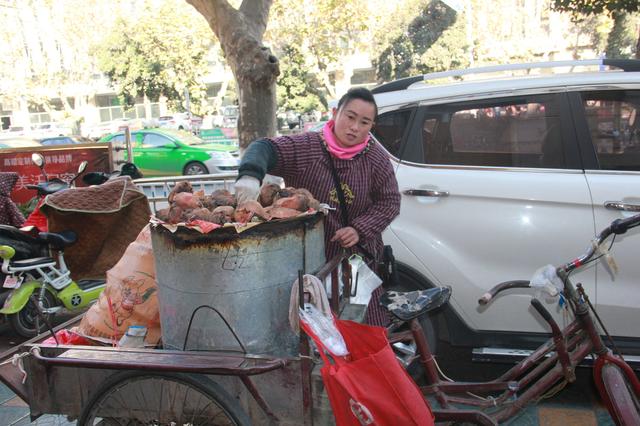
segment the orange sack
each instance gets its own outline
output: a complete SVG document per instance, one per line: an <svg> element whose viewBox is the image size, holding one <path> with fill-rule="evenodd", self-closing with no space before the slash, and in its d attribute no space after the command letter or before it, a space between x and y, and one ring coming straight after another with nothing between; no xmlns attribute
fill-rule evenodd
<svg viewBox="0 0 640 426"><path fill-rule="evenodd" d="M77 330L84 335L95 337L119 339L131 325L139 325L147 327L146 345L156 345L161 337L157 292L157 286L153 253L149 225L145 225L134 242L130 243L123 255L113 268L107 271L107 280L106 287L96 303L85 314ZM111 301L113 316L108 308Z"/></svg>

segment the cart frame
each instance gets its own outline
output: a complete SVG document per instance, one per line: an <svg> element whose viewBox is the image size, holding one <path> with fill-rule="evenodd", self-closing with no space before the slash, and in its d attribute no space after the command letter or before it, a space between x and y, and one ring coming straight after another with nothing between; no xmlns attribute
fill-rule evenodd
<svg viewBox="0 0 640 426"><path fill-rule="evenodd" d="M308 339L301 332L299 356L287 358L217 351L184 351L91 346L47 345L41 343L50 335L46 333L32 339L0 356L0 361L14 358L23 364L27 379L23 382L23 375L15 365L8 363L0 364L0 380L29 405L32 421L44 414L62 414L71 419L78 419L97 392L104 391L103 386L111 377L123 371L139 372L143 371L155 374L188 374L201 376L203 381L208 378L221 385L227 393L236 397L253 422L260 425L266 421L281 424L300 424L301 418L305 425L314 425L312 389L312 374L313 366ZM331 280L331 307L336 312L341 312L348 300L339 296L350 294L351 277L348 259L337 255L313 274L324 282ZM51 333L69 327L79 322L81 315L54 328ZM339 289L341 279L344 285L341 293ZM304 271L299 271L300 279Z"/></svg>

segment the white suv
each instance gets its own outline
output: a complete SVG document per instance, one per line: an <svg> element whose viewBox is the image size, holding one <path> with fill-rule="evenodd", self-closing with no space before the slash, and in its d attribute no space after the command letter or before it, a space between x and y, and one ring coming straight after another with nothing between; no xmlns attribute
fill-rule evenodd
<svg viewBox="0 0 640 426"><path fill-rule="evenodd" d="M196 133L198 132L202 124L202 118L188 113L175 113L171 115L162 116L157 119L158 127L163 128L169 128L179 130L184 130Z"/></svg>
<svg viewBox="0 0 640 426"><path fill-rule="evenodd" d="M513 65L440 73L395 81L373 89L380 112L373 134L391 154L402 195L401 213L384 234L385 242L392 245L404 287L410 288L449 285L454 289L449 307L434 319L438 336L454 344L471 345L488 358L515 353L509 349L535 348L548 330L528 305L533 292L519 291L498 298L486 309L478 305L478 298L488 289L502 281L531 278L535 271L546 264L558 265L581 255L593 236L616 218L627 217L640 210L640 61L602 60ZM617 344L627 353L640 353L640 261L640 227L617 238L612 252L621 272L614 276L604 262L599 261L571 277L577 282L582 282ZM488 72L540 68L543 73L477 80ZM548 299L547 306L561 326L566 323L557 299ZM450 77L460 79L468 74L476 80L442 84L429 84L432 79ZM565 66L564 73L549 73L551 67Z"/></svg>

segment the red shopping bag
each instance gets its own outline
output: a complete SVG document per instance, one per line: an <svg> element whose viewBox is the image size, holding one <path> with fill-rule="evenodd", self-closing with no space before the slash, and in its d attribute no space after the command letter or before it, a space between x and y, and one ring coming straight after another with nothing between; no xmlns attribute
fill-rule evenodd
<svg viewBox="0 0 640 426"><path fill-rule="evenodd" d="M331 354L304 321L300 321L301 327L316 343L324 362L321 372L337 425L375 425L379 426L390 425L434 425L434 417L429 406L416 385L398 361L386 338L386 330L381 327L371 326L336 318L335 322L345 341L349 355L342 357Z"/></svg>

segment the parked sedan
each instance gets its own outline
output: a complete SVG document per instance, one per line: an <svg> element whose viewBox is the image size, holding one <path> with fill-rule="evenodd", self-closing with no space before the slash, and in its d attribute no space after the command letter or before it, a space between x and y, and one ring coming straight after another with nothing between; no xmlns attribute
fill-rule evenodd
<svg viewBox="0 0 640 426"><path fill-rule="evenodd" d="M195 132L201 127L202 123L202 118L194 115L189 116L189 113L176 113L172 115L161 116L157 119L158 127L170 129L183 130Z"/></svg>
<svg viewBox="0 0 640 426"><path fill-rule="evenodd" d="M168 129L146 129L132 132L132 137L134 162L146 177L161 176L190 175L231 172L237 170L239 165L239 153L236 146L208 143L200 138L185 132ZM108 142L124 143L124 133L120 132L102 138L101 141Z"/></svg>
<svg viewBox="0 0 640 426"><path fill-rule="evenodd" d="M45 146L60 145L76 144L83 143L91 143L92 141L91 139L85 138L81 136L58 136L56 137L43 138L38 140L40 144Z"/></svg>
<svg viewBox="0 0 640 426"><path fill-rule="evenodd" d="M33 137L39 138L43 138L67 135L73 133L71 128L60 123L42 123L34 126L31 133Z"/></svg>
<svg viewBox="0 0 640 426"><path fill-rule="evenodd" d="M5 148L16 148L35 147L39 147L41 146L37 141L27 137L13 137L9 138L0 138L0 149Z"/></svg>

